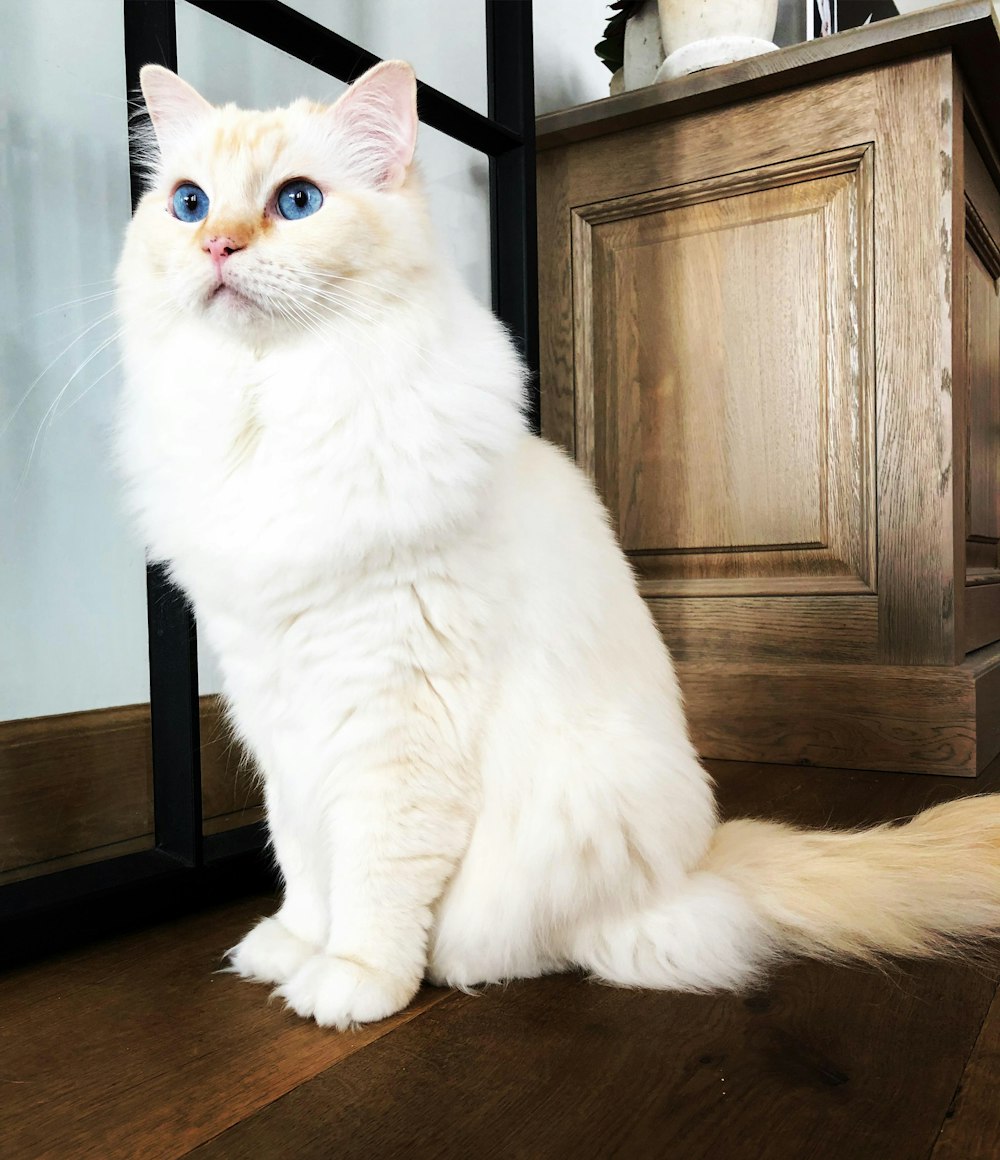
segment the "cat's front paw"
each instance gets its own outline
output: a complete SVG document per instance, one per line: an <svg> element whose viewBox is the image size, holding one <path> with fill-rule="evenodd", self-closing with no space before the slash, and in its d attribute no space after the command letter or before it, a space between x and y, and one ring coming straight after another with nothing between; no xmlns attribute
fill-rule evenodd
<svg viewBox="0 0 1000 1160"><path fill-rule="evenodd" d="M249 980L270 983L284 983L293 977L309 959L318 954L318 947L295 936L278 918L264 918L237 945L227 952L227 957L234 972Z"/></svg>
<svg viewBox="0 0 1000 1160"><path fill-rule="evenodd" d="M378 1021L395 1013L407 1005L414 996L419 986L419 979L409 980L366 966L352 960L317 953L311 958L282 986L274 992L286 1001L287 1006L303 1017L312 1018L321 1026L345 1029L356 1024Z"/></svg>

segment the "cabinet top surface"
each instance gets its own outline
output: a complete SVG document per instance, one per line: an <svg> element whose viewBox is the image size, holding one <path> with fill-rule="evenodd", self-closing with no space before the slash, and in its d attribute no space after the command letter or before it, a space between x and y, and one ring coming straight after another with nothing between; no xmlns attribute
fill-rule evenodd
<svg viewBox="0 0 1000 1160"><path fill-rule="evenodd" d="M537 121L537 148L542 150L743 100L928 52L953 51L967 85L991 129L1000 125L1000 99L997 94L1000 77L1000 18L994 0L963 0L900 17L892 18L741 61L542 116Z"/></svg>

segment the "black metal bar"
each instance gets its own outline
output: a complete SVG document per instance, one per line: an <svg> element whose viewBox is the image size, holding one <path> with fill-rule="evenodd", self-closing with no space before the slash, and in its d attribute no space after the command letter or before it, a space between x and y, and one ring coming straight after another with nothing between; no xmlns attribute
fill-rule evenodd
<svg viewBox="0 0 1000 1160"><path fill-rule="evenodd" d="M278 0L186 0L193 6L210 14L304 62L342 81L350 82L367 69L379 63L380 58ZM419 117L424 123L477 150L497 157L521 145L521 137L508 127L496 123L422 81L418 86Z"/></svg>
<svg viewBox="0 0 1000 1160"><path fill-rule="evenodd" d="M193 613L182 592L170 583L163 565L147 565L147 592L149 631L150 687L155 832L157 847L193 867L202 861L202 811L199 710L196 631Z"/></svg>
<svg viewBox="0 0 1000 1160"><path fill-rule="evenodd" d="M245 854L262 851L268 840L268 831L265 823L259 822L205 836L203 842L205 866Z"/></svg>
<svg viewBox="0 0 1000 1160"><path fill-rule="evenodd" d="M518 339L530 373L526 413L533 431L540 431L538 367L537 232L536 217L532 0L486 0L489 116L519 136L522 145L490 160L490 173L494 311Z"/></svg>
<svg viewBox="0 0 1000 1160"><path fill-rule="evenodd" d="M225 852L204 867L192 870L162 851L152 850L101 861L11 884L0 889L0 919L3 923L0 941L0 967L5 967L86 941L158 921L255 892L274 892L279 884L272 861L258 848L243 843L244 848Z"/></svg>
<svg viewBox="0 0 1000 1160"><path fill-rule="evenodd" d="M177 44L174 0L123 0L126 81L131 115L142 106L139 97L139 71L147 63L159 64L177 71ZM130 144L130 176L132 205L133 213L143 190L141 169L136 163Z"/></svg>
<svg viewBox="0 0 1000 1160"><path fill-rule="evenodd" d="M77 867L41 874L4 886L0 891L0 921L19 918L44 909L77 904L88 897L105 896L111 898L124 887L169 880L174 883L198 878L184 861L162 849L154 848L112 858L101 859ZM204 870L248 855L260 855L268 839L265 823L259 822L206 836ZM260 865L267 866L267 859L262 859Z"/></svg>
<svg viewBox="0 0 1000 1160"><path fill-rule="evenodd" d="M175 858L161 850L152 849L110 859L104 859L82 866L44 874L7 885L0 893L0 914L4 919L17 918L40 909L75 904L88 897L112 893L123 886L152 881L184 872L186 868Z"/></svg>
<svg viewBox="0 0 1000 1160"><path fill-rule="evenodd" d="M202 823L199 715L196 632L193 615L183 595L170 583L162 566L148 565L147 576L154 814L157 847L188 866L200 865L202 854ZM140 67L149 62L177 70L177 48L174 0L128 0L123 4L126 81L131 97L138 93ZM130 175L133 209L142 193L141 170L130 141Z"/></svg>

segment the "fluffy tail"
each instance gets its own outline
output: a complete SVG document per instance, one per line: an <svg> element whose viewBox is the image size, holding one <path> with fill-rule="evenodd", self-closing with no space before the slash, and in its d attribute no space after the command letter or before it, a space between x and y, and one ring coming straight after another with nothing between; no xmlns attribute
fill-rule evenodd
<svg viewBox="0 0 1000 1160"><path fill-rule="evenodd" d="M585 964L608 980L630 985L702 990L743 986L773 962L790 955L872 961L889 955L926 956L953 951L974 940L1000 935L1000 794L960 800L931 808L907 823L849 832L808 831L765 821L741 820L721 824L700 869L689 878L687 888L667 904L601 929L586 945Z"/></svg>

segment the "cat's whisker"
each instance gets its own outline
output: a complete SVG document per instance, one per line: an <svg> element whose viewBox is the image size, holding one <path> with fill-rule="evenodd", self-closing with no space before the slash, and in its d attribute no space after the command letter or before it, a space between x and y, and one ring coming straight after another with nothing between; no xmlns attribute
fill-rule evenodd
<svg viewBox="0 0 1000 1160"><path fill-rule="evenodd" d="M334 313L343 321L352 320L357 325L359 320L370 325L375 326L382 322L387 314L389 308L382 304L379 314L374 314L361 308L357 302L348 295L339 294L334 291L302 283L296 288L300 298L296 300L300 302L302 298L313 298L320 304L331 304L339 308ZM398 340L416 353L422 353L422 347L403 338L397 331L396 336Z"/></svg>
<svg viewBox="0 0 1000 1160"><path fill-rule="evenodd" d="M373 324L377 323L385 317L390 307L384 304L370 302L366 300L360 301L351 295L328 288L310 285L303 286L303 292L321 302L331 302L341 307L345 310Z"/></svg>
<svg viewBox="0 0 1000 1160"><path fill-rule="evenodd" d="M30 316L33 319L38 318L62 309L67 309L76 306L86 305L111 296L115 293L114 288L92 294L81 298L69 300L49 307Z"/></svg>
<svg viewBox="0 0 1000 1160"><path fill-rule="evenodd" d="M313 267L304 267L304 271L312 278L335 284L342 284L351 283L375 289L381 293L405 302L413 302L412 297L393 289L382 282L361 278L356 275L340 272L336 273Z"/></svg>
<svg viewBox="0 0 1000 1160"><path fill-rule="evenodd" d="M384 318L370 315L358 311L353 303L332 296L329 301L339 309L332 311L340 324L349 326L361 338L370 340L370 328L381 324ZM425 356L425 350L423 346L403 336L399 331L395 329L392 340L399 346L407 349L422 361ZM328 318L313 311L313 314L320 326L328 325ZM323 333L317 332L319 337L323 337Z"/></svg>
<svg viewBox="0 0 1000 1160"><path fill-rule="evenodd" d="M413 300L411 296L406 295L374 281L359 278L353 275L340 274L332 275L317 271L311 272L311 276L316 277L334 284L352 283L377 290L381 294L385 294L403 303L412 304Z"/></svg>
<svg viewBox="0 0 1000 1160"><path fill-rule="evenodd" d="M350 301L317 291L316 295L322 303L329 303L339 308L337 312L340 317L348 316L357 319L370 325L377 325L382 319L358 308L355 304Z"/></svg>
<svg viewBox="0 0 1000 1160"><path fill-rule="evenodd" d="M89 364L113 343L117 342L123 332L120 327L114 334L101 342L98 346L77 368L61 389L47 409L37 429L29 450L26 462L15 490L15 496L19 494L29 474L36 450L46 428L55 412L57 407L72 383Z"/></svg>
<svg viewBox="0 0 1000 1160"><path fill-rule="evenodd" d="M328 317L321 313L319 308L329 303L340 308L332 312L338 320L352 324L356 327L360 327L361 321L370 325L376 325L382 320L378 317L356 309L355 304L347 300L306 284L300 284L293 287L293 293L298 296L287 301L299 310L308 310L310 317L314 319L318 326L328 325ZM324 337L321 331L317 330L317 337ZM309 298L317 300L307 306Z"/></svg>
<svg viewBox="0 0 1000 1160"><path fill-rule="evenodd" d="M0 429L0 439L4 436L11 426L22 408L34 392L47 373L79 342L97 327L108 321L118 313L117 309L113 309L93 322L81 332L50 361L29 386Z"/></svg>
<svg viewBox="0 0 1000 1160"><path fill-rule="evenodd" d="M122 364L124 360L124 356L120 356L116 361L91 383L78 395L65 406L61 411L57 411L53 416L53 422L64 416L86 397L94 388L110 374L119 368Z"/></svg>

